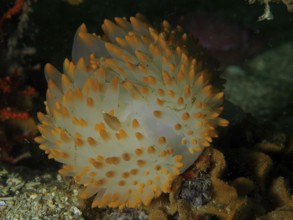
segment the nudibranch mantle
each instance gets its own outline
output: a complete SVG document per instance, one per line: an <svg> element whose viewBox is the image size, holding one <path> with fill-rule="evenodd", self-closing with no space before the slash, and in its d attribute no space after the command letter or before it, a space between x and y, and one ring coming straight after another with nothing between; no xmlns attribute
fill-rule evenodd
<svg viewBox="0 0 293 220"><path fill-rule="evenodd" d="M137 207L143 204L148 205L163 192L168 193L175 178L193 164L204 148L209 146L213 137L217 137L216 126L227 126L228 121L219 117L223 109L223 92L216 89L210 84L207 70L201 70L195 58L188 54L185 44L187 37L179 28L171 31L169 23L164 20L161 33L150 26L140 14L128 20L124 18L115 18L115 23L105 19L103 26L104 35L89 34L84 24L78 28L74 40L72 62L65 58L62 74L50 64L45 65L45 73L48 84L46 107L46 114L38 113L40 136L35 139L48 156L64 164L59 172L63 175L73 176L77 183L83 184L85 187L80 196L84 199L95 196L91 207Z"/></svg>

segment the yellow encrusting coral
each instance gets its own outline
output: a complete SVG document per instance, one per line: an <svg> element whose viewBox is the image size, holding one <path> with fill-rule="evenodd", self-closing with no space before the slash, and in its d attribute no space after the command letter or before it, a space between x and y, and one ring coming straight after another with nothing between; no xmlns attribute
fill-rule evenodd
<svg viewBox="0 0 293 220"><path fill-rule="evenodd" d="M74 177L77 182L86 186L80 197L84 199L95 196L92 207L136 207L142 204L147 205L163 192L168 193L175 178L193 164L204 148L209 146L213 138L217 137L216 126L227 126L228 121L219 117L223 109L223 92L213 88L209 81L208 71L200 69L195 58L189 55L186 48L187 35L181 33L180 28L171 31L169 22L163 21L163 31L159 32L150 26L141 15L130 18L130 22L123 18L115 18L115 23L105 19L102 28L105 34L101 36L88 33L84 24L80 26L74 38L72 61L65 60L62 74L50 64L45 65L45 73L48 84L46 107L46 114L38 113L40 123L39 128L41 135L35 139L48 156L64 164L60 174Z"/></svg>

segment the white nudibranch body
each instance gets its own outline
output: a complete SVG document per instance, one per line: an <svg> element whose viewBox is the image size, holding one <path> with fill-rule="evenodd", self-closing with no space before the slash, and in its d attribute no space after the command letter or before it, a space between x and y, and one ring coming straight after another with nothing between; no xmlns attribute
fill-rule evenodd
<svg viewBox="0 0 293 220"><path fill-rule="evenodd" d="M75 36L73 48L72 63L67 58L64 63L63 73L58 72L50 63L45 66L45 73L48 84L46 107L46 114L38 113L40 136L35 139L48 156L64 164L60 174L73 176L77 182L86 186L81 195L82 199L95 196L92 207L136 207L142 204L147 205L162 193L169 193L173 179L193 164L204 148L209 146L213 137L217 137L216 126L226 126L228 122L218 116L222 113L223 92L213 88L206 77L207 71L200 70L195 59L189 55L185 48L186 34L179 36L180 30L171 31L168 22L163 21L163 31L160 33L147 24L141 16L130 17L130 22L123 18L115 18L115 24L106 19L102 27L105 34L101 37L87 32L85 25L80 26Z"/></svg>

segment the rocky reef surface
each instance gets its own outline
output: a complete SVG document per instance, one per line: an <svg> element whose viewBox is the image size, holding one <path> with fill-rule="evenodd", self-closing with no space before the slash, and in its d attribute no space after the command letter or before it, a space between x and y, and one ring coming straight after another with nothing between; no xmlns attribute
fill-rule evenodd
<svg viewBox="0 0 293 220"><path fill-rule="evenodd" d="M292 196L293 180L293 109L292 95L293 91L293 52L292 30L287 27L292 27L293 17L283 5L271 4L271 10L274 15L274 20L258 22L257 20L263 9L261 5L249 5L244 1L240 3L231 0L215 1L201 1L191 0L177 1L171 0L134 2L130 8L120 4L118 0L98 1L70 1L48 0L36 1L30 0L16 1L9 4L5 0L1 0L0 16L11 9L9 18L4 18L0 23L1 35L0 54L0 179L0 218L5 220L22 219L124 219L181 219L231 219L240 220L253 219L266 220L293 219L293 200ZM220 130L220 136L213 144L213 148L207 148L198 160L173 183L171 194L164 194L152 202L150 206L137 209L90 209L90 202L78 199L79 188L72 179L61 177L57 172L59 165L45 157L32 140L36 132L36 112L42 110L46 86L42 68L47 61L61 67L62 59L70 56L72 37L77 26L82 22L86 22L92 31L106 17L123 16L128 17L138 12L146 15L151 23L158 26L163 19L169 20L173 26L179 24L184 26L187 18L197 17L199 24L206 24L208 15L215 13L225 30L230 30L229 37L234 42L227 42L224 34L223 42L234 46L228 51L214 42L218 36L213 29L205 29L205 35L215 34L208 43L213 47L204 50L215 59L221 54L219 69L226 81L225 88L227 103L225 107L225 116L230 122L230 127ZM258 49L253 53L241 53L248 50L246 43ZM13 93L6 93L8 88L13 89ZM232 57L234 62L225 62ZM22 75L14 79L16 73ZM17 12L15 5L21 7Z"/></svg>

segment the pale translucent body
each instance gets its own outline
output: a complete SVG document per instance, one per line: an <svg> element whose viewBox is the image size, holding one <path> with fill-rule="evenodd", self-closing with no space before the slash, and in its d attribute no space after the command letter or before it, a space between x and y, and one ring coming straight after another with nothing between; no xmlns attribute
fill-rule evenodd
<svg viewBox="0 0 293 220"><path fill-rule="evenodd" d="M66 164L60 172L65 175L74 176L77 182L84 184L87 188L80 194L84 198L88 198L96 194L93 206L130 207L138 207L141 203L148 205L154 197L158 197L163 192L169 192L174 179L194 162L205 147L209 146L212 138L216 136L215 127L227 125L227 121L218 117L222 110L223 93L212 88L206 77L207 72L197 69L196 60L188 55L184 47L177 46L175 42L184 44L186 35L182 35L179 41L173 40L174 36L178 37L179 31L170 31L168 23L163 23L164 32L158 33L145 22L140 16L130 18L130 22L121 18L115 18L116 24L106 19L102 27L105 35L101 37L87 33L86 27L82 25L78 30L74 40L72 62L65 60L62 74L49 64L45 68L46 77L48 82L47 103L47 114L38 113L41 124L39 128L42 135L35 139L51 158Z"/></svg>

